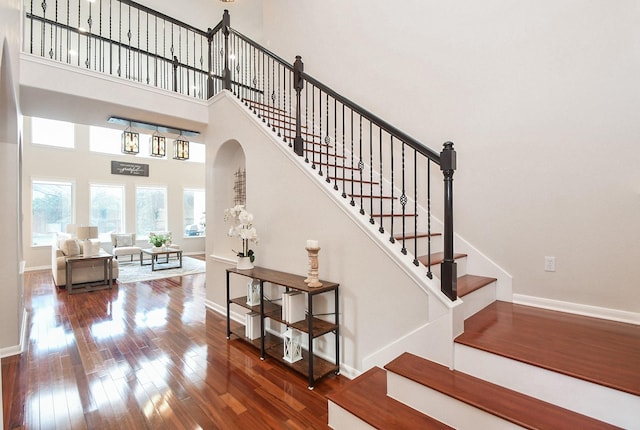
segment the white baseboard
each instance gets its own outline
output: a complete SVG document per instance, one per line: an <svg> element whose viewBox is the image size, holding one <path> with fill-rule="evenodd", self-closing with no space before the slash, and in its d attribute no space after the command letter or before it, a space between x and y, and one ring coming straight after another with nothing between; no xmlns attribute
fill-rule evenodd
<svg viewBox="0 0 640 430"><path fill-rule="evenodd" d="M640 313L624 311L608 308L594 306L574 303L545 298L538 297L519 294L513 294L513 303L569 313L626 323L640 325Z"/></svg>
<svg viewBox="0 0 640 430"><path fill-rule="evenodd" d="M23 309L23 314L21 327L20 332L20 339L18 345L11 346L3 348L0 348L0 358L2 358L20 354L24 352L28 340L27 337L27 322L28 314L26 310L27 309Z"/></svg>

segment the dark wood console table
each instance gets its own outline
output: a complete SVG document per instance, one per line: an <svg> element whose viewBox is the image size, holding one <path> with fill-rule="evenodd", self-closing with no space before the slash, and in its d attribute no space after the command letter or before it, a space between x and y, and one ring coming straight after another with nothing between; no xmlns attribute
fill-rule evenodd
<svg viewBox="0 0 640 430"><path fill-rule="evenodd" d="M254 340L247 338L242 330L234 330L233 334L259 348L261 360L268 355L309 378L309 389L313 389L315 381L331 373L339 374L339 303L338 290L339 284L322 280L322 286L313 288L308 286L304 281L306 277L259 267L248 270L226 269L227 325L227 339L230 339L232 332L230 322L230 305L234 304L259 314L260 318L260 337ZM307 315L305 320L292 323L285 321L282 316L282 306L269 301L265 302L264 291L264 282L284 287L285 291L295 290L306 294L307 302ZM292 364L283 359L283 340L271 334L265 333L264 318L269 318L287 326L308 334L308 350L303 352L303 359ZM260 304L252 306L248 305L246 296L232 298L230 294L230 274L235 274L258 280L260 284ZM329 333L335 333L335 364L314 355L313 340ZM313 300L316 295L334 293L334 312L325 315L333 316L334 323L316 317L313 313Z"/></svg>

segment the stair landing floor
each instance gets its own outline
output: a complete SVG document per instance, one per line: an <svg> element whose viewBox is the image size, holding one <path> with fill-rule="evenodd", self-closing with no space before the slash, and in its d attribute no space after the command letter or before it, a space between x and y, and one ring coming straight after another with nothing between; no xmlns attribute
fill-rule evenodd
<svg viewBox="0 0 640 430"><path fill-rule="evenodd" d="M458 343L608 387L635 395L640 395L640 326L497 301L465 321L464 333L454 340Z"/></svg>

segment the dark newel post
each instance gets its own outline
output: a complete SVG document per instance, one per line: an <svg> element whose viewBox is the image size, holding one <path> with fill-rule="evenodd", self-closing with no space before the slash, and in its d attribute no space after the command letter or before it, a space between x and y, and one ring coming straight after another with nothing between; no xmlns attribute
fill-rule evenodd
<svg viewBox="0 0 640 430"><path fill-rule="evenodd" d="M214 93L213 65L213 54L212 49L213 37L214 33L212 28L208 28L207 36L208 46L208 64L207 87L207 99L213 97Z"/></svg>
<svg viewBox="0 0 640 430"><path fill-rule="evenodd" d="M457 298L457 270L456 263L454 259L454 242L453 219L453 177L456 166L456 153L451 142L446 142L443 146L444 148L440 155L441 157L441 167L444 177L444 260L441 266L441 290L454 302Z"/></svg>
<svg viewBox="0 0 640 430"><path fill-rule="evenodd" d="M305 66L301 60L301 56L296 56L296 59L294 63L294 82L296 94L296 135L294 141L294 152L301 157L303 154L303 139L301 133L301 92L304 85L304 81L302 75Z"/></svg>
<svg viewBox="0 0 640 430"><path fill-rule="evenodd" d="M230 23L230 16L228 10L224 10L223 17L223 32L225 40L224 43L224 72L223 76L224 84L224 88L231 91L231 78L229 66L229 45Z"/></svg>
<svg viewBox="0 0 640 430"><path fill-rule="evenodd" d="M176 92L178 91L178 78L177 80L179 62L177 57L175 55L173 58L173 91Z"/></svg>

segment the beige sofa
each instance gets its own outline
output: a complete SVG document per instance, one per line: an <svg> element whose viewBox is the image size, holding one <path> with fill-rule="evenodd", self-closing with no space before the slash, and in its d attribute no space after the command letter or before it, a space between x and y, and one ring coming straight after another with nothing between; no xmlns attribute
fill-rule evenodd
<svg viewBox="0 0 640 430"><path fill-rule="evenodd" d="M71 238L69 235L59 235L52 245L52 258L51 262L52 266L52 273L55 285L59 287L66 287L66 256L82 255L82 243L76 239ZM77 263L73 266L73 279L74 285L78 283L97 282L104 279L104 264L100 261L94 260L89 261L85 264ZM119 266L117 260L113 258L112 263L112 274L114 281L119 275Z"/></svg>

